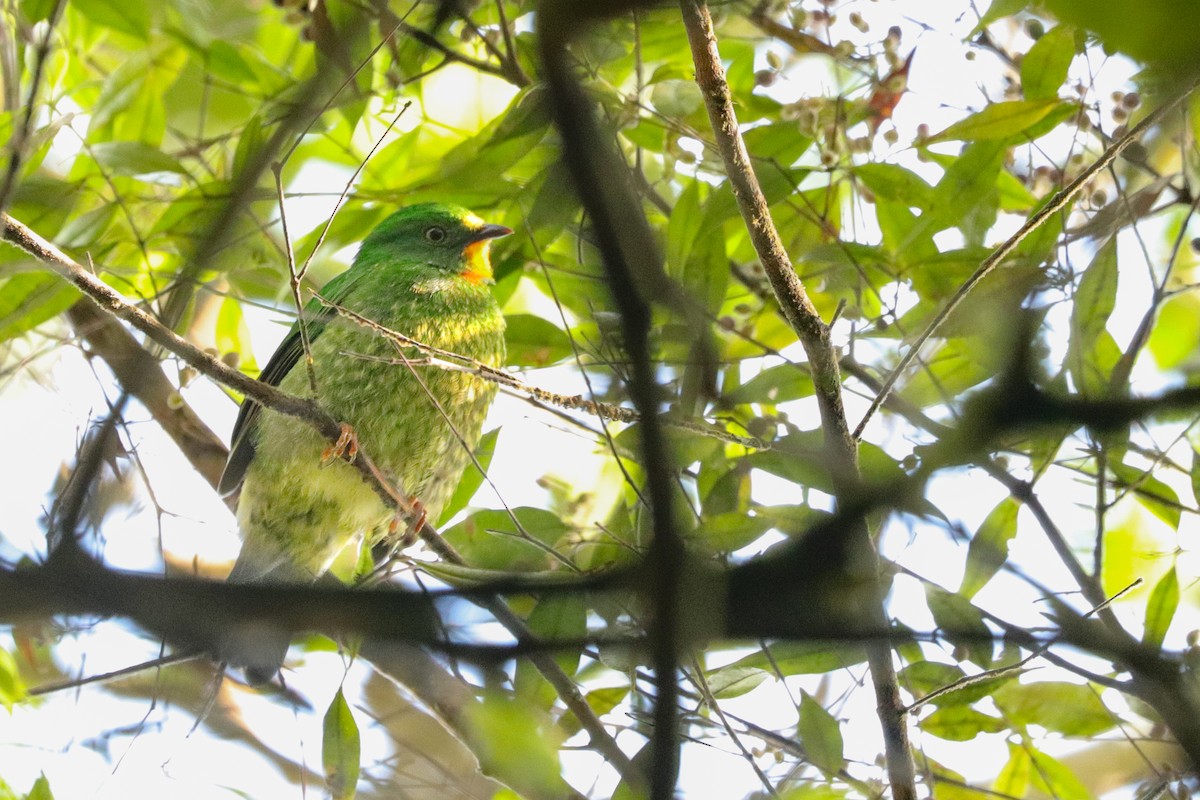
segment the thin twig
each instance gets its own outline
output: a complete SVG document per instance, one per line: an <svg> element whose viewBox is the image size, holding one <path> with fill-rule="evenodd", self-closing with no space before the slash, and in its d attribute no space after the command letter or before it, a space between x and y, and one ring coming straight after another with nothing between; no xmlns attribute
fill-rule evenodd
<svg viewBox="0 0 1200 800"><path fill-rule="evenodd" d="M48 17L43 36L32 48L33 65L28 98L24 106L20 124L14 132L9 142L10 156L3 182L0 186L0 214L5 211L16 185L27 142L31 131L37 96L41 88L41 83L49 56L51 40L67 0L55 0L55 4ZM15 75L11 78L19 84L19 76Z"/></svg>
<svg viewBox="0 0 1200 800"><path fill-rule="evenodd" d="M414 348L434 356L421 363L441 369L467 372L544 403L565 409L582 411L600 419L628 423L635 423L642 418L636 410L575 395L558 394L527 383L505 371L455 353L425 344L384 326L325 298L314 291L313 296L342 316L398 345ZM757 438L734 434L704 420L684 418L663 414L663 421L666 425L756 450L769 450L770 444Z"/></svg>

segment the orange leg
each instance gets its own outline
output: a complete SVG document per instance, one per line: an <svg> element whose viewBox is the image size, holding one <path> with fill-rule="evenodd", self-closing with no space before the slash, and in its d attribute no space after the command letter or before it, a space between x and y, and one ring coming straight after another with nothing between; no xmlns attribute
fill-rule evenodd
<svg viewBox="0 0 1200 800"><path fill-rule="evenodd" d="M337 459L344 458L349 461L353 461L357 455L359 447L357 437L352 427L346 423L339 423L340 433L336 442L322 452L322 465L327 464Z"/></svg>

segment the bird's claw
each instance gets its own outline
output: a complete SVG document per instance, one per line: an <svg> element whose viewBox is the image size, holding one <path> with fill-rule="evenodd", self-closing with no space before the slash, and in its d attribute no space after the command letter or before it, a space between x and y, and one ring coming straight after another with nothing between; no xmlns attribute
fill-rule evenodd
<svg viewBox="0 0 1200 800"><path fill-rule="evenodd" d="M340 434L338 438L334 444L324 450L322 454L322 465L326 465L335 460L343 458L352 462L356 457L359 449L357 435L351 426L346 423L339 423Z"/></svg>
<svg viewBox="0 0 1200 800"><path fill-rule="evenodd" d="M392 519L389 528L389 538L393 540L399 538L401 547L406 547L414 543L420 530L424 527L427 520L427 512L422 503L416 498L410 498L409 502L410 510L404 511L398 510ZM399 535L403 529L403 536Z"/></svg>

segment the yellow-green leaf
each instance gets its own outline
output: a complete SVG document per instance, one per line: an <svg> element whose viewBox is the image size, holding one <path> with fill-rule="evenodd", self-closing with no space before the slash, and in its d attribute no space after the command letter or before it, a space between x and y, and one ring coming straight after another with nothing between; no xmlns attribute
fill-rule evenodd
<svg viewBox="0 0 1200 800"><path fill-rule="evenodd" d="M1067 105L1054 98L1049 99L1012 101L994 103L972 115L951 125L929 139L929 143L956 140L1006 139L1024 133L1059 109Z"/></svg>
<svg viewBox="0 0 1200 800"><path fill-rule="evenodd" d="M798 734L809 760L827 773L835 773L841 769L843 761L843 741L838 722L818 701L806 692L803 692L799 712Z"/></svg>
<svg viewBox="0 0 1200 800"><path fill-rule="evenodd" d="M1075 55L1075 30L1065 25L1058 25L1046 33L1029 49L1021 63L1021 75L1023 92L1027 100L1042 100L1056 98L1058 90L1066 80L1069 67Z"/></svg>
<svg viewBox="0 0 1200 800"><path fill-rule="evenodd" d="M322 751L322 762L327 786L332 796L338 800L351 800L355 796L360 766L361 749L359 731L350 708L340 687L324 716Z"/></svg>
<svg viewBox="0 0 1200 800"><path fill-rule="evenodd" d="M1169 569L1159 580L1150 594L1146 610L1143 643L1151 647L1160 647L1174 617L1180 598L1179 584L1175 569Z"/></svg>

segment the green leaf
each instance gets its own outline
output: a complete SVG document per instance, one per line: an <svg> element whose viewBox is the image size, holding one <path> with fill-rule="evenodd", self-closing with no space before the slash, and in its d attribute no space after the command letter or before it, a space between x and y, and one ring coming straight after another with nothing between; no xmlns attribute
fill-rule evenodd
<svg viewBox="0 0 1200 800"><path fill-rule="evenodd" d="M811 762L827 773L834 774L841 769L843 762L843 740L838 722L816 699L806 692L802 692L797 730L798 736L807 756Z"/></svg>
<svg viewBox="0 0 1200 800"><path fill-rule="evenodd" d="M1179 584L1175 569L1169 569L1159 580L1150 594L1146 609L1143 642L1147 646L1157 648L1161 646L1178 607L1180 596Z"/></svg>
<svg viewBox="0 0 1200 800"><path fill-rule="evenodd" d="M497 440L501 429L498 427L483 434L474 451L475 458L479 466L472 464L467 467L454 492L444 509L437 524L440 528L468 504L483 483L485 474L494 456Z"/></svg>
<svg viewBox="0 0 1200 800"><path fill-rule="evenodd" d="M1200 5L1186 0L1140 0L1134 14L1122 3L1087 0L1048 0L1045 4L1059 19L1088 29L1098 34L1106 44L1139 60L1162 67L1170 74L1183 75L1200 68L1200 61L1195 42L1195 31L1200 29Z"/></svg>
<svg viewBox="0 0 1200 800"><path fill-rule="evenodd" d="M30 272L17 274L0 284L0 342L14 338L55 317L79 299L80 294L75 288L58 276L44 272Z"/></svg>
<svg viewBox="0 0 1200 800"><path fill-rule="evenodd" d="M920 722L921 729L939 738L951 741L970 741L981 733L996 733L1006 730L1007 726L1004 720L985 714L966 705L950 705L938 709Z"/></svg>
<svg viewBox="0 0 1200 800"><path fill-rule="evenodd" d="M920 177L906 168L892 164L876 162L862 164L855 167L853 171L876 196L896 201L908 207L915 207L923 210L929 207L932 200L933 188Z"/></svg>
<svg viewBox="0 0 1200 800"><path fill-rule="evenodd" d="M1030 748L1031 766L1030 777L1039 795L1044 795L1060 800L1093 800L1093 794L1066 765L1038 750Z"/></svg>
<svg viewBox="0 0 1200 800"><path fill-rule="evenodd" d="M772 526L772 521L738 511L732 511L703 517L695 530L688 537L702 544L712 552L727 553L735 551L750 544L756 540Z"/></svg>
<svg viewBox="0 0 1200 800"><path fill-rule="evenodd" d="M1120 463L1110 463L1109 466L1120 484L1132 489L1140 503L1174 530L1178 529L1181 516L1182 507L1177 494L1172 488L1157 478L1150 472Z"/></svg>
<svg viewBox="0 0 1200 800"><path fill-rule="evenodd" d="M1115 715L1105 707L1090 686L1061 682L1041 682L1025 684L1010 682L993 692L992 698L1009 722L1018 726L1038 725L1048 730L1068 736L1091 737L1113 728L1117 721Z"/></svg>
<svg viewBox="0 0 1200 800"><path fill-rule="evenodd" d="M706 672L706 681L710 692L715 699L729 699L743 695L755 689L770 677L768 673L758 668L731 665Z"/></svg>
<svg viewBox="0 0 1200 800"><path fill-rule="evenodd" d="M1028 136L1034 127L1055 112L1073 108L1055 98L1050 99L1011 101L994 103L954 124L927 140L930 144L944 141L959 140L975 141L997 139L1007 139L1024 134Z"/></svg>
<svg viewBox="0 0 1200 800"><path fill-rule="evenodd" d="M733 404L746 404L753 403L775 405L789 401L812 396L814 387L811 375L803 366L786 363L767 368L753 378L726 395L726 400Z"/></svg>
<svg viewBox="0 0 1200 800"><path fill-rule="evenodd" d="M1000 502L985 519L970 542L963 579L959 592L963 597L970 599L997 573L1007 559L1009 544L1017 532L1017 517L1020 505L1013 497L1007 497Z"/></svg>
<svg viewBox="0 0 1200 800"><path fill-rule="evenodd" d="M558 754L562 734L536 709L497 693L487 693L481 702L468 706L465 711L465 722L475 731L470 740L479 745L473 749L486 775L521 775L527 788L517 787L523 796L568 797L574 793L562 778Z"/></svg>
<svg viewBox="0 0 1200 800"><path fill-rule="evenodd" d="M1084 272L1075 296L1071 319L1071 330L1068 348L1068 371L1081 392L1092 394L1105 390L1108 384L1112 361L1111 337L1105 338L1107 321L1115 306L1118 281L1118 264L1116 240L1113 236L1102 246Z"/></svg>
<svg viewBox="0 0 1200 800"><path fill-rule="evenodd" d="M1008 742L1010 756L993 784L993 788L999 795L1007 797L1025 797L1029 785L1032 763L1028 752L1019 744Z"/></svg>
<svg viewBox="0 0 1200 800"><path fill-rule="evenodd" d="M654 85L650 94L650 100L655 109L665 116L670 117L685 117L699 110L703 105L703 97L699 88L694 81L685 79L673 79L659 82Z"/></svg>
<svg viewBox="0 0 1200 800"><path fill-rule="evenodd" d="M954 665L925 661L912 663L899 672L900 684L919 696L924 697L955 683L966 675L962 669ZM1014 680L1022 674L1024 670L1015 670L997 677L973 682L929 700L931 704L939 706L968 705L988 696L1004 683Z"/></svg>
<svg viewBox="0 0 1200 800"><path fill-rule="evenodd" d="M56 0L20 0L19 8L26 22L32 25L49 18L50 15L56 5Z"/></svg>
<svg viewBox="0 0 1200 800"><path fill-rule="evenodd" d="M927 603L937 625L947 640L964 649L971 661L986 669L991 666L993 649L991 641L991 631L983 621L981 614L966 598L949 592L932 584L925 584L925 591Z"/></svg>
<svg viewBox="0 0 1200 800"><path fill-rule="evenodd" d="M981 17L978 23L967 38L972 38L994 22L1000 19L1011 16L1027 9L1029 4L1027 0L993 0L988 9Z"/></svg>
<svg viewBox="0 0 1200 800"><path fill-rule="evenodd" d="M540 317L528 314L513 314L506 316L506 325L507 365L523 367L540 367L560 361L570 356L572 352L570 341L567 336L559 327Z"/></svg>
<svg viewBox="0 0 1200 800"><path fill-rule="evenodd" d="M1193 291L1170 296L1158 307L1158 315L1147 343L1147 347L1157 367L1164 371L1186 366L1195 353L1200 352L1200 299Z"/></svg>
<svg viewBox="0 0 1200 800"><path fill-rule="evenodd" d="M95 23L127 35L144 40L149 40L152 2L122 2L122 0L72 0L71 6Z"/></svg>
<svg viewBox="0 0 1200 800"><path fill-rule="evenodd" d="M1058 25L1043 35L1028 51L1021 62L1021 76L1023 92L1027 100L1044 100L1056 98L1058 90L1066 81L1068 70L1075 54L1075 36L1074 29L1066 25Z"/></svg>
<svg viewBox="0 0 1200 800"><path fill-rule="evenodd" d="M322 762L327 786L332 796L338 800L351 800L355 796L360 767L361 752L359 730L341 688L339 688L324 717L323 727Z"/></svg>
<svg viewBox="0 0 1200 800"><path fill-rule="evenodd" d="M1200 451L1193 449L1192 454L1193 458L1190 473L1190 480L1193 491L1193 498L1200 505Z"/></svg>
<svg viewBox="0 0 1200 800"><path fill-rule="evenodd" d="M26 688L20 674L19 668L12 654L5 650L0 648L0 703L11 713L14 704L25 699L26 695Z"/></svg>
<svg viewBox="0 0 1200 800"><path fill-rule="evenodd" d="M761 650L740 659L733 664L739 666L755 667L775 674L776 668L781 676L807 674L818 674L843 669L866 660L865 652L857 648L832 646L799 642L781 642L770 646L769 653Z"/></svg>
<svg viewBox="0 0 1200 800"><path fill-rule="evenodd" d="M749 154L755 160L772 160L784 167L791 167L811 146L814 140L799 133L794 123L775 123L755 127L744 132L743 139Z"/></svg>
<svg viewBox="0 0 1200 800"><path fill-rule="evenodd" d="M49 782L45 775L41 774L26 795L24 800L54 800L54 796L50 788Z"/></svg>
<svg viewBox="0 0 1200 800"><path fill-rule="evenodd" d="M85 249L100 239L111 223L118 210L118 204L110 203L70 219L55 238L55 242L60 248L69 249Z"/></svg>
<svg viewBox="0 0 1200 800"><path fill-rule="evenodd" d="M545 568L551 560L543 546L553 546L569 528L552 512L532 507L520 507L512 510L512 517L504 510L486 510L475 513L443 533L443 537L462 553L468 563L477 568L516 571ZM520 523L520 529L514 524L513 517Z"/></svg>
<svg viewBox="0 0 1200 800"><path fill-rule="evenodd" d="M115 174L137 176L164 172L186 174L186 170L178 160L146 144L139 142L102 142L92 146L92 154L100 165Z"/></svg>

